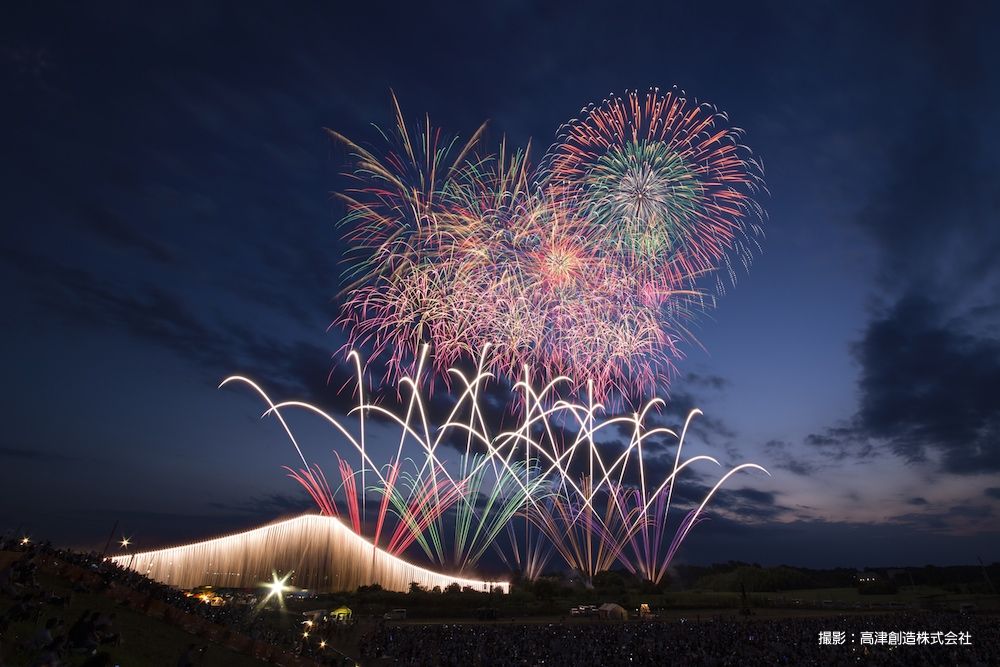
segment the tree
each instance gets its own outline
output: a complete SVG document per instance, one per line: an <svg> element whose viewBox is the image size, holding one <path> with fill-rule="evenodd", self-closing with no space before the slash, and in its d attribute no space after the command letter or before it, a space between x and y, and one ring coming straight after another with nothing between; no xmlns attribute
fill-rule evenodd
<svg viewBox="0 0 1000 667"><path fill-rule="evenodd" d="M620 572L613 571L600 571L593 576L592 583L595 589L610 592L619 592L624 590L625 586L625 579Z"/></svg>
<svg viewBox="0 0 1000 667"><path fill-rule="evenodd" d="M534 582L533 591L536 597L543 599L550 600L555 597L557 590L557 586L554 582L547 578L540 578Z"/></svg>

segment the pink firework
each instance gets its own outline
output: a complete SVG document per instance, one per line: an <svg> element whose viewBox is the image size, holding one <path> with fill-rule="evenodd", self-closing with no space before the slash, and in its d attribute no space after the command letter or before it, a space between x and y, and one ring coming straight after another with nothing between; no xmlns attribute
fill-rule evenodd
<svg viewBox="0 0 1000 667"><path fill-rule="evenodd" d="M592 388L595 397L634 396L668 385L689 335L688 322L705 304L700 277L723 268L732 276L732 258L746 262L761 212L751 195L760 184L759 170L721 114L676 95L653 92L605 101L568 125L536 173L529 166L528 151L510 151L504 141L496 154L480 153L481 127L467 143L447 139L427 121L415 129L407 126L397 103L395 131L382 134L389 146L385 153L372 152L332 132L352 153L356 186L341 195L348 205L344 237L350 245L341 324L348 328L350 348L364 347L385 365L388 380L410 374L424 344L432 347L432 365L447 383L447 369L487 351L486 368L503 377L546 382L562 374Z"/></svg>
<svg viewBox="0 0 1000 667"><path fill-rule="evenodd" d="M622 98L613 95L598 105L586 106L580 118L565 125L550 152L540 178L546 187L575 202L592 225L602 247L629 265L651 285L661 286L668 294L676 284L724 269L734 281L733 260L748 265L763 212L754 197L763 186L761 167L742 143L742 130L729 126L727 117L712 106L691 101L677 88L664 93L654 89L645 93L631 92Z"/></svg>

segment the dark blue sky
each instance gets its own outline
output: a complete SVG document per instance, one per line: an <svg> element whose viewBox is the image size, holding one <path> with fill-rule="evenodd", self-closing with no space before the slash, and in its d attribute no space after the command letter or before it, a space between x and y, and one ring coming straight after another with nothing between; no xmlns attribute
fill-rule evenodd
<svg viewBox="0 0 1000 667"><path fill-rule="evenodd" d="M627 5L519 2L478 10L461 3L403 8L368 2L280 6L175 4L151 10L124 3L9 7L0 31L4 142L0 275L5 289L2 352L4 429L0 441L0 530L19 528L75 545L100 542L117 518L139 544L194 537L253 523L303 506L299 491L279 470L295 454L249 393L215 387L229 373L257 377L274 396L340 403L326 381L343 335L325 330L334 317L343 250L335 224L344 211L329 193L344 186L345 152L327 139L323 126L367 142L378 138L370 123L391 123L390 87L413 118L427 111L436 124L466 137L488 118L491 138L548 147L559 125L610 92L676 85L727 112L763 163L770 195L763 254L696 330L706 352L691 346L665 419L678 423L686 405L700 405L708 416L689 452L763 463L775 476L738 478L709 523L698 527L680 557L693 561L738 559L811 565L1000 561L1000 180L997 111L1000 100L1000 15L984 3L648 3ZM316 423L299 424L315 459L332 467L332 435Z"/></svg>

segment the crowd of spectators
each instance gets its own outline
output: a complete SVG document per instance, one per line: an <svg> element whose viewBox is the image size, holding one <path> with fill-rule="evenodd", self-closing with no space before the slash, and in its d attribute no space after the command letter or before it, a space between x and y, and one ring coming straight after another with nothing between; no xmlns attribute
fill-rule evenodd
<svg viewBox="0 0 1000 667"><path fill-rule="evenodd" d="M489 665L575 667L583 665L653 665L676 664L697 667L800 665L901 665L919 667L926 665L975 666L1000 665L1000 628L995 617L933 613L903 613L885 615L764 619L720 618L703 621L647 621L515 624L382 625L361 643L363 662L380 661L403 665L454 666L473 667ZM971 634L971 645L860 645L861 632L967 632ZM844 632L844 645L823 645L819 633Z"/></svg>

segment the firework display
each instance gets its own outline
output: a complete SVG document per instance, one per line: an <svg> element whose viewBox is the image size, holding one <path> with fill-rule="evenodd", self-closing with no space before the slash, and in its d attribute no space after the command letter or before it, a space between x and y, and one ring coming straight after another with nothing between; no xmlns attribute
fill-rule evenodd
<svg viewBox="0 0 1000 667"><path fill-rule="evenodd" d="M678 430L646 424L663 400L633 401L637 396L668 387L694 318L751 258L763 213L753 197L763 186L760 167L723 114L680 93L654 90L606 99L564 126L536 169L531 167L528 150L512 150L503 140L495 154L482 151L483 126L464 142L447 138L429 122L409 127L395 98L396 128L382 134L387 150L374 151L331 131L353 159L352 186L340 194L349 211L342 224L348 249L341 323L348 333L347 355L356 372L356 404L347 423L316 406L298 401L275 402L248 377L227 378L256 390L284 430L302 462L286 472L308 492L322 515L337 517L387 558L418 552L441 570L468 573L492 550L513 570L535 579L555 556L586 580L617 565L657 584L716 492L734 473L763 467L748 462L728 470L692 504L689 495L679 504L674 491L690 466L721 463L707 454L681 459L692 411ZM289 410L304 410L332 425L344 445L335 448L338 479L332 485L320 465L308 461L285 416ZM380 423L380 451L386 450L386 423L400 432L393 456L374 462L368 443L373 421ZM447 417L433 424L428 410L435 382L444 381L455 400ZM366 394L367 369L383 367L382 394L396 390L397 411ZM487 417L487 383L510 392L505 418ZM613 416L632 403L644 405L639 411Z"/></svg>
<svg viewBox="0 0 1000 667"><path fill-rule="evenodd" d="M528 150L511 150L504 141L494 154L481 152L482 127L465 143L449 140L427 120L416 129L407 125L397 102L395 130L382 133L388 147L383 154L363 147L334 131L331 135L348 147L354 164L352 187L340 194L349 209L342 226L349 250L341 324L347 328L350 349L364 349L385 365L387 380L413 373L422 345L431 344L435 374L447 381L447 369L460 362L473 363L480 350L489 350L486 368L499 375L518 378L527 367L539 383L563 375L590 386L598 398L638 395L668 385L695 315L713 303L713 293L735 278L734 264L748 265L763 213L753 196L763 186L760 167L740 141L741 131L728 126L726 116L675 91L610 97L565 126L537 169L530 167Z"/></svg>
<svg viewBox="0 0 1000 667"><path fill-rule="evenodd" d="M480 353L478 371L470 376L451 368L457 397L444 423L431 424L422 372L427 365L428 347L419 354L418 375L404 377L401 384L411 392L395 411L366 399L359 355L350 354L357 370L358 404L350 413L356 424L345 423L314 405L297 401L275 403L254 381L234 375L223 383L248 385L266 401L265 415L276 417L298 454L303 467L288 473L310 493L321 514L343 518L356 533L371 535L371 545L392 556L400 556L416 543L426 558L444 571L469 572L491 548L509 567L532 579L539 575L555 554L588 582L598 572L619 565L650 581L659 583L681 544L701 518L709 501L731 476L743 470L768 471L753 463L740 464L724 473L695 506L688 506L669 532L674 490L688 466L699 464L721 465L715 458L701 454L682 461L682 450L690 422L701 412L693 409L680 430L645 426L649 413L663 403L658 399L649 400L640 412L609 418L591 390L585 403L556 398L558 386L569 380L560 377L537 389L527 376L513 387L512 405L521 413L512 428L501 428L486 419L483 394L492 376L486 368L488 353ZM333 427L349 453L337 456L341 483L331 487L318 464L309 463L284 414L293 408L316 415ZM375 418L395 426L401 435L394 457L379 466L370 458L365 423ZM609 444L601 438L614 430L631 433L628 445ZM662 478L652 474L653 460L668 471ZM457 465L444 460L448 452L459 454ZM664 450L675 446L672 460L664 460ZM369 510L368 492L379 499ZM357 458L357 469L347 463L347 458Z"/></svg>

